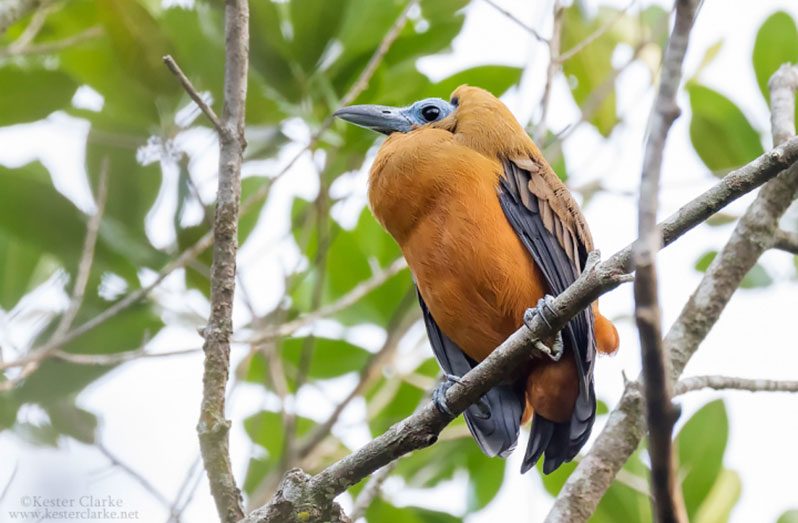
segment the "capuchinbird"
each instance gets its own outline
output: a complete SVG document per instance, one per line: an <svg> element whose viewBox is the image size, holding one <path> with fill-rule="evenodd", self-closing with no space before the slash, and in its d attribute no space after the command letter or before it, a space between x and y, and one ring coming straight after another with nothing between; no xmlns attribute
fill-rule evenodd
<svg viewBox="0 0 798 523"><path fill-rule="evenodd" d="M449 382L432 396L440 411L451 415L445 400L445 389L490 354L533 313L545 315L547 300L563 291L580 276L593 245L590 231L576 201L552 170L537 147L505 105L487 90L463 85L455 90L449 102L432 97L402 108L373 105L346 106L335 113L341 119L389 135L377 154L369 175L368 197L372 213L399 245L412 272L433 351ZM614 325L599 313L596 303L575 317L547 344L560 348L560 359L536 359L494 388L463 413L469 429L485 455L506 457L516 445L520 426L532 418L532 428L522 467L524 473L543 455L546 474L573 458L588 439L596 414L593 374L596 352L613 353L620 342Z"/></svg>

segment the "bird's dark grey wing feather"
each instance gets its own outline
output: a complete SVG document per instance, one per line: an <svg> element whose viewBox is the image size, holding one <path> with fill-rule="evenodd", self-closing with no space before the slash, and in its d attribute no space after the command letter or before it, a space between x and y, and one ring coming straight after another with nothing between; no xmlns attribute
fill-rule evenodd
<svg viewBox="0 0 798 523"><path fill-rule="evenodd" d="M515 448L519 432L520 421L525 405L524 391L522 382L499 384L482 397L487 404L487 414L482 414L476 405L470 406L464 413L467 426L484 453L492 457L497 455L505 457ZM444 372L461 377L477 365L461 349L442 332L432 316L419 291L418 296L429 339L436 358Z"/></svg>
<svg viewBox="0 0 798 523"><path fill-rule="evenodd" d="M530 188L531 173L510 161L504 161L504 176L500 179L499 198L506 217L541 271L552 294L558 295L577 279L587 257L587 248L577 234L571 234L546 202L539 199ZM525 456L522 473L532 467L545 451L544 472L551 472L564 462L573 459L589 437L595 417L596 403L593 380L593 368L595 353L592 311L589 307L570 321L562 332L565 349L575 360L580 379L578 396L571 420L565 423L555 423L536 414L533 420L532 432Z"/></svg>

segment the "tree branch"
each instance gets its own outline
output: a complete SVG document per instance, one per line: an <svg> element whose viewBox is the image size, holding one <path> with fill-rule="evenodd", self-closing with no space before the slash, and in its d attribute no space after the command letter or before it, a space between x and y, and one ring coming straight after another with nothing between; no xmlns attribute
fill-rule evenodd
<svg viewBox="0 0 798 523"><path fill-rule="evenodd" d="M798 381L782 380L754 379L713 375L682 378L674 387L674 395L679 395L698 390L708 388L716 390L732 389L753 392L798 392Z"/></svg>
<svg viewBox="0 0 798 523"><path fill-rule="evenodd" d="M411 451L432 445L440 432L450 421L429 401L415 413L392 427L357 451L312 477L297 470L289 471L280 490L270 503L249 515L244 522L286 522L301 521L296 509L302 508L301 522L326 521L315 517L339 517L340 511L332 501L334 497L388 463ZM446 402L454 412L461 412L530 357L540 356L540 351L531 347L534 340L547 338L559 330L577 313L587 307L602 294L618 286L631 268L631 246L627 246L602 264L592 264L592 269L585 271L576 282L553 300L550 328L537 315L529 328L523 327L513 334L483 361L446 392ZM659 225L664 245L668 245L726 205L771 178L798 160L798 139L793 139L727 176L713 187L687 204ZM315 509L312 515L307 512L308 505ZM596 261L596 254L591 254L591 261Z"/></svg>
<svg viewBox="0 0 798 523"><path fill-rule="evenodd" d="M753 266L761 254L771 243L779 218L791 203L798 184L798 165L790 165L764 186L737 225L729 241L716 257L666 336L664 342L665 351L671 354L671 384L675 381L717 320L744 276ZM645 432L645 427L637 383L629 384L596 441L566 482L546 520L548 522L586 522L622 466L637 448ZM783 66L771 80L771 97L774 122L784 122L788 117L782 113L794 113L794 93L798 77ZM774 135L783 137L794 134L774 123ZM790 138L768 154L773 154L783 147L796 142L796 138ZM666 244L668 240L667 228L662 228Z"/></svg>
<svg viewBox="0 0 798 523"><path fill-rule="evenodd" d="M369 506L380 493L382 486L385 481L395 468L398 461L393 461L380 469L370 477L368 481L360 493L355 500L351 514L351 519L354 521L363 516Z"/></svg>
<svg viewBox="0 0 798 523"><path fill-rule="evenodd" d="M35 9L44 7L52 3L52 0L8 0L0 9L0 36L11 26Z"/></svg>
<svg viewBox="0 0 798 523"><path fill-rule="evenodd" d="M772 247L793 254L798 255L798 233L786 231L781 228L774 233L774 239Z"/></svg>
<svg viewBox="0 0 798 523"><path fill-rule="evenodd" d="M123 471L134 480L162 505L167 508L170 508L170 502L152 483L130 466L125 463L100 442L96 442L95 445L98 450L111 462L112 466L117 467Z"/></svg>
<svg viewBox="0 0 798 523"><path fill-rule="evenodd" d="M205 101L176 62L171 55L165 55L162 59L167 67L177 78L181 85L187 93L211 122L217 132L220 136L224 135L229 131L223 125L214 111Z"/></svg>
<svg viewBox="0 0 798 523"><path fill-rule="evenodd" d="M225 19L226 51L224 85L224 107L221 121L219 171L217 202L213 231L214 245L211 272L211 312L208 325L203 329L205 358L203 378L203 395L199 422L197 428L202 456L220 519L226 523L237 521L244 517L240 492L233 476L229 453L229 421L225 419L225 391L229 374L230 343L235 285L237 238L241 185L240 180L243 155L246 144L244 136L249 44L249 8L247 0L225 0Z"/></svg>
<svg viewBox="0 0 798 523"><path fill-rule="evenodd" d="M606 33L625 16L626 12L635 4L637 0L632 1L619 11L618 11L614 17L608 20L593 32L569 49L556 57L556 61L561 64L576 55Z"/></svg>
<svg viewBox="0 0 798 523"><path fill-rule="evenodd" d="M540 103L541 112L540 119L534 133L535 138L542 143L545 138L547 127L547 121L548 111L554 78L561 67L561 63L558 58L560 52L562 21L564 9L560 0L554 0L553 9L553 17L552 34L549 44L549 60L546 75L546 81Z"/></svg>
<svg viewBox="0 0 798 523"><path fill-rule="evenodd" d="M5 49L0 49L0 58L5 58L17 56L26 56L56 53L79 44L101 37L105 33L101 27L97 26L89 28L84 31L60 40L38 44L33 44L15 41L12 45Z"/></svg>
<svg viewBox="0 0 798 523"><path fill-rule="evenodd" d="M99 230L107 199L107 188L109 164L108 159L104 158L102 163L97 190L96 209L94 213L89 219L80 258L75 277L69 305L62 315L54 331L43 348L38 350L34 350L18 360L6 363L0 363L0 369L12 367L21 367L19 374L12 379L0 383L0 392L4 392L12 389L38 369L43 361L53 356L57 349L65 344L64 340L74 321L82 305L91 272Z"/></svg>
<svg viewBox="0 0 798 523"><path fill-rule="evenodd" d="M275 326L264 328L256 337L246 342L251 343L259 343L290 335L303 327L307 326L323 318L330 316L355 304L362 298L407 267L405 259L400 257L383 270L376 273L371 277L358 284L343 296L334 302L323 306L314 311L302 315L294 320Z"/></svg>
<svg viewBox="0 0 798 523"><path fill-rule="evenodd" d="M650 118L643 163L639 201L639 237L634 249L635 277L634 286L635 316L639 334L649 436L649 454L651 461L651 476L653 511L659 523L673 523L687 521L683 498L675 480L675 467L671 438L676 415L672 406L668 364L669 358L662 345L661 312L658 295L655 253L659 250L660 239L656 226L656 220L663 153L669 131L680 111L675 98L682 79L682 66L689 42L689 37L694 21L697 0L681 0L677 2L674 27L665 52L660 83Z"/></svg>
<svg viewBox="0 0 798 523"><path fill-rule="evenodd" d="M504 16L526 31L538 41L547 45L551 44L550 40L544 37L536 30L534 28L527 25L510 12L494 2L493 0L482 0Z"/></svg>

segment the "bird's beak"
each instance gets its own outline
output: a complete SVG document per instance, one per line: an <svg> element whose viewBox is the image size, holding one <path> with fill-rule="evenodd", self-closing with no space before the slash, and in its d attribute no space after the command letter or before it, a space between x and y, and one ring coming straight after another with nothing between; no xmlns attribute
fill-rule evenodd
<svg viewBox="0 0 798 523"><path fill-rule="evenodd" d="M405 114L407 108L400 108L388 106L376 105L355 105L342 108L335 112L333 115L346 121L365 128L388 135L394 132L407 132L411 130L413 126L411 121Z"/></svg>

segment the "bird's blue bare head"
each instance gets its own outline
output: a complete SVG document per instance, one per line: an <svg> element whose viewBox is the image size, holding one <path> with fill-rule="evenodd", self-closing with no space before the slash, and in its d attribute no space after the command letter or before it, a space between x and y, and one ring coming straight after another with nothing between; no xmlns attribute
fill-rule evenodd
<svg viewBox="0 0 798 523"><path fill-rule="evenodd" d="M333 115L346 121L365 128L388 135L394 132L408 132L416 127L421 126L444 119L456 109L456 105L439 98L428 98L416 102L406 107L396 107L377 105L357 105L341 108Z"/></svg>

